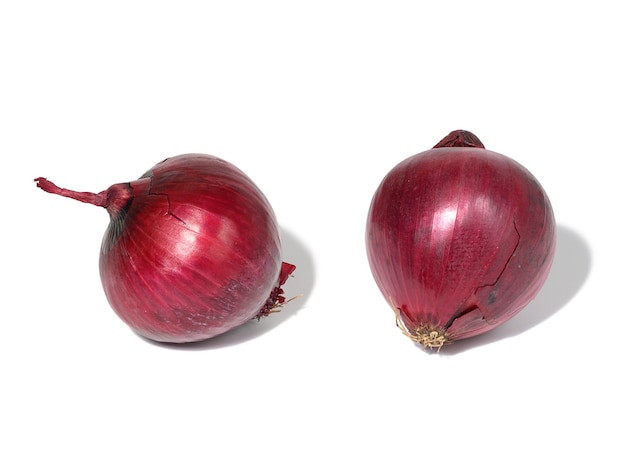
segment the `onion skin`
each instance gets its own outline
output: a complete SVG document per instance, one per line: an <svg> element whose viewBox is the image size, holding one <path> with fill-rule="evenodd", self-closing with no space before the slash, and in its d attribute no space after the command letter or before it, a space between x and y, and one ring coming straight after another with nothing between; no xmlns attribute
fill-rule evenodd
<svg viewBox="0 0 626 450"><path fill-rule="evenodd" d="M185 154L161 161L136 181L117 184L98 194L80 193L59 188L44 178L34 180L43 190L107 208L111 220L102 241L99 264L101 281L107 298L113 310L137 334L155 341L173 343L195 342L211 338L241 325L246 321L276 312L285 302L281 286L296 267L282 261L279 228L272 208L260 190L242 171L222 159L202 154Z"/></svg>
<svg viewBox="0 0 626 450"><path fill-rule="evenodd" d="M511 158L485 149L478 138L467 131L455 130L432 149L410 157L398 164L385 176L372 199L366 225L366 250L373 276L384 297L396 313L397 324L405 334L425 347L438 349L447 344L484 333L500 325L514 316L536 296L547 278L554 256L556 244L556 224L550 201L540 184L530 172Z"/></svg>

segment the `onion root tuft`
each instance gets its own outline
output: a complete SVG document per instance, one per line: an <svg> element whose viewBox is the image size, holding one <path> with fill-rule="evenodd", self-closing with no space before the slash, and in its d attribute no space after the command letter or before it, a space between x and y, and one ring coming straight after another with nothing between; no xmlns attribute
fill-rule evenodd
<svg viewBox="0 0 626 450"><path fill-rule="evenodd" d="M451 344L453 342L443 328L430 325L431 324L420 324L414 327L408 328L400 316L399 309L396 309L396 324L403 334L408 337L413 341L421 345L426 349L432 350L436 349L438 351L445 345Z"/></svg>

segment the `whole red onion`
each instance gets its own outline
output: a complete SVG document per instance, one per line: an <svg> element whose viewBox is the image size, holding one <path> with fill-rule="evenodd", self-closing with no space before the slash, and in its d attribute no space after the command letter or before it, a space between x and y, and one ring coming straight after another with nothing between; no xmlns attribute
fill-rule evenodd
<svg viewBox="0 0 626 450"><path fill-rule="evenodd" d="M485 149L476 136L466 131L458 130L451 133L432 149L410 157L400 163L385 176L373 197L367 220L366 235L367 255L374 278L384 297L396 313L397 324L407 336L428 348L439 348L446 344L483 333L498 326L515 315L536 296L547 277L553 260L556 242L554 214L549 199L540 184L529 171L508 157Z"/></svg>
<svg viewBox="0 0 626 450"><path fill-rule="evenodd" d="M263 193L242 171L222 159L202 154L185 154L164 160L133 182L116 184L97 194L77 192L59 188L44 178L36 178L37 185L44 191L72 198L106 208L110 216L110 222L103 239L100 256L100 275L106 296L112 308L123 321L138 334L155 341L178 343L205 340L234 328L253 318L259 318L278 310L285 302L281 286L296 267L282 261L279 231L273 210Z"/></svg>

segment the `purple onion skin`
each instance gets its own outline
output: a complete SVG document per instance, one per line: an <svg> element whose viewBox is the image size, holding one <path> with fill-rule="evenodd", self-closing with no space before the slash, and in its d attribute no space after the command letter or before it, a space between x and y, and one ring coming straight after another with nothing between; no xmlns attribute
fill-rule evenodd
<svg viewBox="0 0 626 450"><path fill-rule="evenodd" d="M235 328L250 320L276 311L284 302L281 286L296 267L282 261L278 223L270 204L255 184L241 171L230 163L212 156L200 154L185 154L167 159L156 165L136 181L117 184L98 194L78 193L57 188L45 179L36 179L41 189L105 207L110 214L110 222L103 239L99 261L101 281L107 298L113 310L130 328L143 337L159 342L180 343L205 340Z"/></svg>
<svg viewBox="0 0 626 450"><path fill-rule="evenodd" d="M408 158L400 163L387 174L373 196L367 220L366 233L366 250L373 276L384 297L396 313L397 323L405 334L426 347L439 349L443 345L484 333L500 325L514 316L536 296L547 278L554 256L556 244L556 224L550 201L540 184L530 172L512 159L484 148L476 136L466 131L456 130L446 137L434 148Z"/></svg>

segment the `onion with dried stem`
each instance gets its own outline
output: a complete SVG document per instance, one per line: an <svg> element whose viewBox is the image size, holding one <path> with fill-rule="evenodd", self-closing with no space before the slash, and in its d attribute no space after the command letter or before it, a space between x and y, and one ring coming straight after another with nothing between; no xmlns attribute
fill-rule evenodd
<svg viewBox="0 0 626 450"><path fill-rule="evenodd" d="M186 154L164 160L133 182L115 184L100 193L78 192L60 188L44 178L36 178L37 186L45 191L106 208L111 218L102 243L100 257L100 275L107 299L118 316L138 334L155 341L178 343L204 340L226 332L253 318L259 318L277 311L286 303L281 287L296 267L282 261L279 228L272 208L260 189L240 170L230 163L210 155Z"/></svg>

